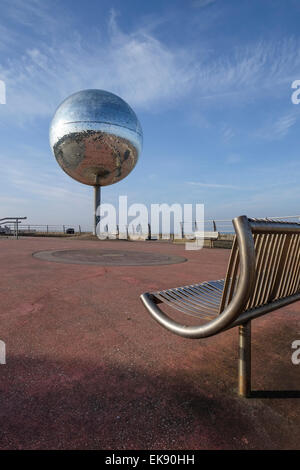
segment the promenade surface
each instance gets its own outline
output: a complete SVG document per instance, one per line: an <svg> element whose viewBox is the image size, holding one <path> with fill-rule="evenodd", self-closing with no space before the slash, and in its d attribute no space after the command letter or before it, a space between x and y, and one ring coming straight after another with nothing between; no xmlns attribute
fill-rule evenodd
<svg viewBox="0 0 300 470"><path fill-rule="evenodd" d="M291 363L291 343L300 337L300 302L253 321L252 367L253 371L252 389L258 391L270 391L248 399L237 396L237 328L204 340L189 340L178 337L163 329L149 316L139 300L139 295L146 291L172 287L224 277L230 250L208 249L185 251L184 246L157 242L95 241L29 237L18 240L0 238L0 339L6 342L8 363L0 366L0 449L291 449L300 449L300 367ZM160 253L186 257L188 261L180 264L149 266L101 266L55 263L34 258L31 253L42 250L84 249L96 247L107 250L129 250Z"/></svg>

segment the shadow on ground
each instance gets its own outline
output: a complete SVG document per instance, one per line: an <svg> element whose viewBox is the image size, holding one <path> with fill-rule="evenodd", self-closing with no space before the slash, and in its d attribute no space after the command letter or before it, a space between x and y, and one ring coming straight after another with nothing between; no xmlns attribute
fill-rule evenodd
<svg viewBox="0 0 300 470"><path fill-rule="evenodd" d="M1 440L0 448L5 449L223 449L260 448L297 448L297 432L299 423L283 422L282 418L258 401L239 398L234 391L212 390L208 377L199 377L200 388L195 387L187 374L159 375L150 375L135 367L107 363L99 366L77 361L55 361L25 357L10 357L7 366L1 366L2 379L0 392ZM289 437L288 443L284 437L287 429Z"/></svg>
<svg viewBox="0 0 300 470"><path fill-rule="evenodd" d="M295 398L300 398L300 390L252 390L250 396L250 398L278 398L282 399Z"/></svg>

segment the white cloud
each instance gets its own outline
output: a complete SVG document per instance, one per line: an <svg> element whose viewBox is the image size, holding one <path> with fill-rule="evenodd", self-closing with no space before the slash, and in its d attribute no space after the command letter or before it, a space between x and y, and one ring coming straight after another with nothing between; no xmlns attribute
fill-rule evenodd
<svg viewBox="0 0 300 470"><path fill-rule="evenodd" d="M95 38L95 42L86 43L76 32L66 38L50 38L50 45L45 41L40 41L35 47L25 50L21 57L17 57L0 66L0 77L7 83L8 95L6 113L20 113L24 116L47 116L53 113L54 105L74 91L86 88L103 88L119 94L132 105L141 108L149 108L155 106L167 105L169 101L180 98L190 90L195 80L195 67L190 65L191 55L182 49L171 49L146 32L141 31L125 34L119 28L116 22L116 14L112 12L108 27L108 36L104 31Z"/></svg>
<svg viewBox="0 0 300 470"><path fill-rule="evenodd" d="M236 102L247 102L254 94L259 94L265 97L271 95L278 93L278 86L282 86L290 88L291 81L298 75L300 64L300 43L298 39L290 38L277 41L262 41L249 45L241 45L234 48L226 54L217 59L213 59L204 67L200 67L197 77L199 89L201 91L200 98L205 99L211 99L236 98Z"/></svg>
<svg viewBox="0 0 300 470"><path fill-rule="evenodd" d="M222 136L224 141L227 142L231 140L235 135L235 133L233 129L229 126L227 125L223 125L222 128Z"/></svg>
<svg viewBox="0 0 300 470"><path fill-rule="evenodd" d="M210 5L216 2L216 0L194 0L192 4L193 7L198 8L202 8L206 6Z"/></svg>
<svg viewBox="0 0 300 470"><path fill-rule="evenodd" d="M231 164L233 164L240 163L242 159L240 155L236 154L231 154L225 159L226 163Z"/></svg>
<svg viewBox="0 0 300 470"><path fill-rule="evenodd" d="M55 31L58 17L54 14L59 12L59 8L56 0L52 0L51 4L41 0L28 0L25 2L22 0L1 0L1 15L4 21L7 22L21 25L26 28L30 28L31 32L38 31L36 32L47 34L51 30ZM64 16L63 20L66 27L68 23L68 18Z"/></svg>
<svg viewBox="0 0 300 470"><path fill-rule="evenodd" d="M293 127L296 122L297 119L295 114L290 114L283 116L277 120L274 124L274 133L280 138L285 136L288 132L291 127Z"/></svg>
<svg viewBox="0 0 300 470"><path fill-rule="evenodd" d="M0 162L0 170L2 179L11 188L11 194L25 194L27 199L37 199L47 201L60 200L67 200L71 203L88 203L90 199L84 186L74 182L59 169L55 170L43 168L22 160L6 158L1 155ZM6 199L5 193L1 197ZM76 192L73 191L76 184Z"/></svg>
<svg viewBox="0 0 300 470"><path fill-rule="evenodd" d="M4 0L6 13L11 16L16 9L15 21L34 29L39 25L39 41L28 45L28 35L26 31L16 36L16 31L7 29L4 22L0 26L0 32L5 28L5 45L9 59L0 65L0 78L7 83L7 105L5 109L5 118L11 115L19 121L26 120L30 117L51 116L57 104L72 92L86 88L103 88L119 94L133 106L142 109L159 111L191 96L195 105L202 99L217 101L230 98L232 102L247 101L256 93L264 94L277 93L277 86L289 86L300 68L300 42L296 39L289 39L275 43L263 41L247 46L242 45L217 57L209 47L206 48L206 38L201 43L201 50L207 49L207 53L199 57L199 48L171 46L159 40L153 31L140 27L126 34L118 26L116 13L112 10L107 29L91 32L93 39L86 40L79 32L70 28L71 17L67 21L64 29L58 3L53 14L44 3L37 0L29 0L25 3L18 0L18 8L11 9L8 2ZM14 56L8 54L10 48L15 51L17 42L26 44L25 50ZM65 29L68 34L63 35Z"/></svg>
<svg viewBox="0 0 300 470"><path fill-rule="evenodd" d="M187 184L200 187L216 189L225 189L244 190L249 190L249 188L241 187L233 185L224 184L212 183L193 182L187 182Z"/></svg>
<svg viewBox="0 0 300 470"><path fill-rule="evenodd" d="M255 134L257 137L269 140L278 140L283 138L287 135L289 131L295 124L297 120L298 113L293 111L285 114L279 118L271 120L258 130L257 130Z"/></svg>

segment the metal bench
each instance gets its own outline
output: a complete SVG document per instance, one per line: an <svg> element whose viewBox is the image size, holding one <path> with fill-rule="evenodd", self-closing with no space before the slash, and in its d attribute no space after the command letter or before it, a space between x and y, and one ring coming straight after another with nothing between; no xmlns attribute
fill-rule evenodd
<svg viewBox="0 0 300 470"><path fill-rule="evenodd" d="M219 232L215 231L213 232L204 232L204 240L209 240L210 243L209 244L210 248L213 248L213 241L218 239L219 237Z"/></svg>
<svg viewBox="0 0 300 470"><path fill-rule="evenodd" d="M239 326L239 394L243 396L249 396L251 392L251 320L267 313L285 306L300 299L300 223L295 223L265 219L249 219L245 216L240 216L233 220L235 235L225 279L207 282L142 294L141 299L146 308L157 322L167 329L176 334L187 338L196 339L212 336L233 327ZM184 325L172 319L161 310L158 304L165 304L179 311L200 318L201 322L199 326L190 326Z"/></svg>

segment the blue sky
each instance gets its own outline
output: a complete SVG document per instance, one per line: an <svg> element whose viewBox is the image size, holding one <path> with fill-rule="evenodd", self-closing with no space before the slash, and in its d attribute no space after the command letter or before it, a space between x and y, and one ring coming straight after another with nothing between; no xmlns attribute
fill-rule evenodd
<svg viewBox="0 0 300 470"><path fill-rule="evenodd" d="M125 180L103 189L103 201L116 204L118 196L127 194L129 203L205 203L205 218L232 218L241 214L258 217L300 214L300 143L299 138L300 106L292 103L292 81L300 79L300 2L296 0L163 0L158 1L118 0L79 1L69 0L0 0L0 79L6 82L7 104L0 106L0 216L27 215L29 223L92 225L92 189L70 179L58 166L50 150L48 135L50 121L57 106L68 95L81 89L98 88L116 93L131 105L140 119L144 134L144 147L136 168Z"/></svg>

